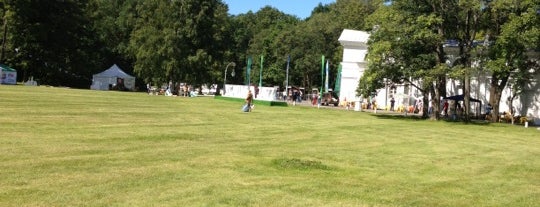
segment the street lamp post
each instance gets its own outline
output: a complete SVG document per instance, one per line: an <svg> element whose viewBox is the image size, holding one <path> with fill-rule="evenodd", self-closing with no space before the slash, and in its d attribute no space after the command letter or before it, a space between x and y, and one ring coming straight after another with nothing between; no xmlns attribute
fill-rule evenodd
<svg viewBox="0 0 540 207"><path fill-rule="evenodd" d="M223 92L225 96L226 93L226 83L227 71L229 66L235 67L236 66L235 62L231 62L227 64L224 74L224 79ZM233 69L232 75L234 78L234 71Z"/></svg>

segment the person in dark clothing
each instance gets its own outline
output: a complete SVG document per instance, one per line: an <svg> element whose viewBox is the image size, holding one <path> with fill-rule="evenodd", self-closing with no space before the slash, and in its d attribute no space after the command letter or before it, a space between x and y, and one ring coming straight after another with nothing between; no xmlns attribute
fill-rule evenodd
<svg viewBox="0 0 540 207"><path fill-rule="evenodd" d="M394 111L395 101L395 100L392 96L390 102L391 103L390 107L390 111Z"/></svg>

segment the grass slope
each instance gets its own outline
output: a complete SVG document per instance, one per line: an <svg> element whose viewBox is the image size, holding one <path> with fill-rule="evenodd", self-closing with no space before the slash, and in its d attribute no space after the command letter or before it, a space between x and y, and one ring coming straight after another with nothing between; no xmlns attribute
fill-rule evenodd
<svg viewBox="0 0 540 207"><path fill-rule="evenodd" d="M258 105L252 113L241 113L241 103L209 98L189 98L154 96L138 93L80 90L60 88L12 86L1 85L0 90L0 206L534 206L540 204L540 134L536 129L500 124L482 125L427 121L384 116L375 116L369 113L301 107L273 107Z"/></svg>

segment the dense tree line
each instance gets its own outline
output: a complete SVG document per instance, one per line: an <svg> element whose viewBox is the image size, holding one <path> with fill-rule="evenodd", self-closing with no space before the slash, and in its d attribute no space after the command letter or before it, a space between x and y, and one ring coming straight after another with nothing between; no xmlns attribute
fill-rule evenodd
<svg viewBox="0 0 540 207"><path fill-rule="evenodd" d="M287 60L290 56L290 84L307 88L319 86L321 82L320 71L322 54L330 60L333 77L340 60L341 49L337 40L343 28L356 29L365 29L364 20L381 1L339 0L332 4L316 6L308 19L301 19L268 6L257 11L238 15L229 15L227 5L220 0L145 1L141 0L52 0L48 1L30 0L0 0L1 14L3 25L1 29L4 39L0 61L20 70L19 81L26 81L31 75L42 84L86 88L91 84L92 74L99 72L115 63L128 72L137 75L139 87L148 82L158 85L169 81L186 82L196 85L222 82L224 69L229 62L236 62L236 76L228 79L230 83L243 84L248 77L251 83L259 84L259 74L263 74L261 86L284 86ZM247 58L253 59L251 76L247 77Z"/></svg>
<svg viewBox="0 0 540 207"><path fill-rule="evenodd" d="M92 72L91 68L95 67L95 63L100 59L100 54L93 51L97 46L89 20L85 14L86 1L50 1L22 0L12 1L0 1L1 12L3 20L3 33L2 57L1 61L18 69L23 73L19 76L23 80L32 76L46 84L57 85L69 85L76 86L83 82L89 82Z"/></svg>

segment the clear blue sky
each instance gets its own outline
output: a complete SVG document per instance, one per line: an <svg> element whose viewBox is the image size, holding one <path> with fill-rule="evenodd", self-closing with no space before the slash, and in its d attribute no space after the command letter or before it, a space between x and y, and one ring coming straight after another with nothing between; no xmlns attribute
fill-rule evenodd
<svg viewBox="0 0 540 207"><path fill-rule="evenodd" d="M324 4L323 5L335 2L335 0L223 0L224 3L228 5L229 9L229 14L236 15L246 13L250 10L255 13L261 8L269 5L287 14L294 15L302 19L304 19L310 16L313 9L320 3Z"/></svg>

